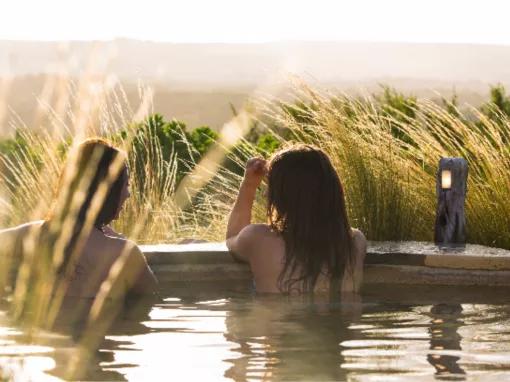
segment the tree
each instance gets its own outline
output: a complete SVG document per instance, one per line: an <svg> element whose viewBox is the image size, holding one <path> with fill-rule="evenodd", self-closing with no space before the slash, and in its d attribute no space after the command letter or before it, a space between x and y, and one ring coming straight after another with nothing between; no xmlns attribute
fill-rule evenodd
<svg viewBox="0 0 510 382"><path fill-rule="evenodd" d="M162 115L156 114L149 116L143 121L127 129L134 135L131 146L132 168L140 182L140 187L144 187L148 173L157 173L158 183L162 185L168 184L168 177L174 177L177 184L186 174L203 156L217 139L219 135L207 126L201 126L189 132L184 122L176 120L166 121ZM126 136L125 131L120 134Z"/></svg>

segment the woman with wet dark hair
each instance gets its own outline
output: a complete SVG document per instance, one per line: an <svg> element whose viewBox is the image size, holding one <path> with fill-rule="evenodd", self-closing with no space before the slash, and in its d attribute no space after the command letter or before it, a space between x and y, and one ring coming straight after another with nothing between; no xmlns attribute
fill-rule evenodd
<svg viewBox="0 0 510 382"><path fill-rule="evenodd" d="M87 139L71 151L61 176L49 214L45 220L28 223L8 230L0 231L0 240L12 243L13 252L21 253L20 259L35 256L41 267L48 267L48 272L55 275L55 286L65 287L65 297L95 297L117 261L121 262L125 271L119 272L114 293L124 295L128 293L141 294L151 294L155 292L156 281L142 253L136 245L115 232L109 225L113 220L117 219L125 202L129 196L129 177L125 154L103 139Z"/></svg>
<svg viewBox="0 0 510 382"><path fill-rule="evenodd" d="M366 251L366 239L360 231L351 228L348 221L343 190L340 180L329 159L323 151L308 145L297 145L276 153L269 162L259 158L252 158L247 162L245 174L237 199L229 219L226 238L228 247L235 259L249 263L252 271L257 292L268 293L302 293L322 291L354 292L359 290L362 281L363 263ZM257 188L267 175L267 214L268 224L251 224L251 211Z"/></svg>

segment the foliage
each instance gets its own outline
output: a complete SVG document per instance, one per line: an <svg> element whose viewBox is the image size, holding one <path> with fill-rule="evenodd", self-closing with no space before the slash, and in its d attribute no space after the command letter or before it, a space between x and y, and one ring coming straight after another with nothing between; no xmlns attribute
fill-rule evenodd
<svg viewBox="0 0 510 382"><path fill-rule="evenodd" d="M120 131L120 136L126 137L131 134L133 137L131 146L129 150L136 159L133 160L133 169L140 180L143 184L148 169L147 164L154 160L157 155L164 166L168 166L173 160L177 160L177 170L176 179L177 183L184 177L189 168L199 161L215 141L219 137L216 132L206 126L199 127L188 133L185 123L177 120L165 121L162 115L158 114L148 116L144 121L133 125L128 128L129 132L125 131ZM168 179L161 179L161 184L165 184ZM162 175L169 176L164 170Z"/></svg>
<svg viewBox="0 0 510 382"><path fill-rule="evenodd" d="M491 120L498 121L501 114L505 116L510 116L510 96L506 96L506 91L504 85L499 84L490 88L490 101L481 106L481 112L488 116Z"/></svg>
<svg viewBox="0 0 510 382"><path fill-rule="evenodd" d="M276 136L271 133L266 133L259 136L256 143L257 151L263 155L271 154L279 149L281 145L281 143Z"/></svg>
<svg viewBox="0 0 510 382"><path fill-rule="evenodd" d="M349 216L353 225L359 227L373 240L431 240L435 213L435 173L440 156L463 156L471 164L467 207L469 241L510 248L508 231L510 211L505 201L510 197L508 169L510 165L508 107L510 101L501 85L491 88L491 100L478 109L461 110L455 94L450 100L443 98L438 103L406 95L385 86L380 94L362 98L328 94L303 86L297 89L291 102L266 102L260 108L262 118L254 123L248 135L228 152L218 172L193 200L193 207L184 209L173 202L173 195L184 177L202 165L201 160L220 136L206 125L190 130L183 121L165 120L160 114L154 114L139 122L105 135L128 150L131 172L132 197L116 226L128 234L131 226L141 216L146 217L146 229L133 238L142 242L175 241L191 236L212 240L222 240L227 215L235 198L246 159L254 155L268 157L281 147L298 141L317 145L327 152L341 176L347 196ZM56 172L70 143L67 138L50 145L50 139L21 133L15 138L1 143L0 148L3 161L8 169L1 177L13 186L12 173L21 188L10 188L11 202L8 222L22 222L24 205L34 206L37 200L29 195L50 195L48 191L34 192L43 181L42 170ZM263 197L259 196L254 215L264 219Z"/></svg>

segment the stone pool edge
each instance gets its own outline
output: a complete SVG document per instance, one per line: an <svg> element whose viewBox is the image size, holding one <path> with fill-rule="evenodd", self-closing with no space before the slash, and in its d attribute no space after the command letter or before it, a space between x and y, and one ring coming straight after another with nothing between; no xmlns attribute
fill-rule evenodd
<svg viewBox="0 0 510 382"><path fill-rule="evenodd" d="M455 249L440 249L432 243L424 242L369 242L365 263L364 284L462 285L501 286L510 286L510 251L496 248L468 244L465 248ZM251 281L251 274L247 265L233 261L224 243L194 243L192 244L172 244L142 245L141 248L147 258L149 264L161 282L204 281Z"/></svg>

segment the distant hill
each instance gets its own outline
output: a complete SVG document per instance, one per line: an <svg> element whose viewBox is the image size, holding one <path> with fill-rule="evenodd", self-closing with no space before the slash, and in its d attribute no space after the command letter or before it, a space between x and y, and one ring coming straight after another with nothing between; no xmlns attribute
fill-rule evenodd
<svg viewBox="0 0 510 382"><path fill-rule="evenodd" d="M71 75L79 75L88 67L95 67L96 71L114 73L123 79L131 80L140 79L180 87L225 87L256 86L279 77L283 73L291 72L307 76L328 84L340 84L353 81L375 81L397 79L441 81L451 85L463 83L475 86L496 82L510 83L510 47L500 46L454 44L357 43L327 42L244 44L184 44L162 43L120 39L106 42L73 42L69 43L0 41L0 77L9 74L14 76L53 72L62 64L69 70Z"/></svg>
<svg viewBox="0 0 510 382"><path fill-rule="evenodd" d="M154 91L152 111L162 114L168 119L175 118L185 122L192 128L205 125L218 129L233 116L232 106L237 110L241 109L250 94L250 89L234 89L178 90L152 83L151 87ZM0 122L0 134L12 130L12 126L8 126L10 122L17 126L23 121L27 126L34 127L35 119L38 125L47 125L47 120L37 119L39 102L50 104L52 108L56 108L62 98L67 102L71 102L69 89L74 85L75 92L80 80L76 78L63 79L63 90L59 89L61 78L55 75L46 75L40 74L20 76L10 80L9 85L5 99L0 99L0 104L5 102L7 108L7 118ZM138 86L130 81L122 81L120 85L132 110L136 111L141 102ZM54 88L51 95L47 94L47 85L53 83ZM62 116L61 120L70 121L66 116ZM122 99L121 104L125 105Z"/></svg>
<svg viewBox="0 0 510 382"><path fill-rule="evenodd" d="M41 94L47 77L65 73L76 78L88 73L102 76L112 74L119 78L132 102L136 104L138 98L136 84L140 81L155 88L154 109L169 118L175 117L187 121L191 127L206 124L217 128L233 115L229 103L238 108L255 89L276 89L286 85L289 73L297 75L314 84L347 92L376 91L380 82L417 95L434 95L434 91L450 94L454 88L463 100L476 105L487 95L489 84L501 83L510 86L510 47L478 45L446 44L360 43L321 42L246 44L173 44L120 39L106 42L73 42L69 43L0 41L0 78L13 77L6 103L29 124L36 104L35 97Z"/></svg>

